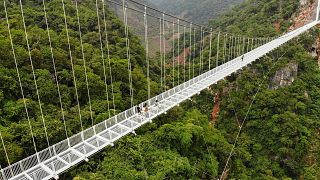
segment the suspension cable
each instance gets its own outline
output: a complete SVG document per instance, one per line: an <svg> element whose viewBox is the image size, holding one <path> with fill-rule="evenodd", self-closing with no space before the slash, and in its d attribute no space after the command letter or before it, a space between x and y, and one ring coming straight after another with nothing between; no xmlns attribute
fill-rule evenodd
<svg viewBox="0 0 320 180"><path fill-rule="evenodd" d="M217 42L217 48L216 61L216 67L218 67L219 57L220 41L220 33L219 31L218 35L217 39L218 37Z"/></svg>
<svg viewBox="0 0 320 180"><path fill-rule="evenodd" d="M234 46L233 44L234 48L233 51L234 49L233 55L233 59L237 57L238 53L238 38L236 35L234 38Z"/></svg>
<svg viewBox="0 0 320 180"><path fill-rule="evenodd" d="M193 79L195 76L195 61L196 47L196 31L194 28L194 33L193 31L194 35L194 38L193 36L194 42L193 40L194 45L194 49L193 62Z"/></svg>
<svg viewBox="0 0 320 180"><path fill-rule="evenodd" d="M232 60L234 55L234 39L235 39L233 35L231 38L231 42L230 46L232 47L230 49L231 53L230 51L231 55L230 53L230 59L228 60Z"/></svg>
<svg viewBox="0 0 320 180"><path fill-rule="evenodd" d="M234 58L239 56L239 36L236 36L235 39L235 45L234 52L235 50L234 57Z"/></svg>
<svg viewBox="0 0 320 180"><path fill-rule="evenodd" d="M240 57L243 53L244 45L244 38L243 38L239 36L239 55Z"/></svg>
<svg viewBox="0 0 320 180"><path fill-rule="evenodd" d="M229 40L228 45L229 49L228 47L229 54L228 55L228 60L227 60L228 62L231 58L231 54L232 50L231 49L231 43L232 45L231 41L232 37L231 35L228 39Z"/></svg>
<svg viewBox="0 0 320 180"><path fill-rule="evenodd" d="M251 43L251 52L254 48L254 38L252 38Z"/></svg>
<svg viewBox="0 0 320 180"><path fill-rule="evenodd" d="M149 56L148 58L149 54L149 50L148 37L148 30L147 13L147 7L145 6L144 22L145 30L145 41L146 49L145 47L146 52L146 56L147 68L147 82L148 80L147 84L148 98L149 99L151 98L150 81L150 70L149 72L150 65Z"/></svg>
<svg viewBox="0 0 320 180"><path fill-rule="evenodd" d="M34 69L30 46L28 36L27 29L25 21L24 12L22 2L22 0L20 0L19 3L20 3L20 7L22 18L23 25L24 29L24 31L27 47L30 63L31 66L34 83L36 90L37 97L40 111L41 115L42 122L45 134L48 147L50 147L50 144L48 136L47 129L44 117L44 115L41 103L37 81ZM52 157L51 148L50 150L50 154Z"/></svg>
<svg viewBox="0 0 320 180"><path fill-rule="evenodd" d="M32 136L33 147L37 155L38 162L40 162L40 161L37 148L35 141L35 139L32 126L31 123L29 113L27 106L26 100L25 97L24 90L23 90L21 78L18 66L17 58L16 53L14 47L13 41L10 24L9 21L8 14L7 10L6 1L4 0L4 7L6 18L6 20L8 31L11 47L13 55L14 63L15 63L15 67L18 78L20 89L24 105L24 108L26 113L28 124L30 130L31 138Z"/></svg>
<svg viewBox="0 0 320 180"><path fill-rule="evenodd" d="M204 53L205 39L205 35L203 31L202 32L202 49L201 47L202 54L201 52L202 57L202 61L201 72L203 72L204 64Z"/></svg>
<svg viewBox="0 0 320 180"><path fill-rule="evenodd" d="M246 52L248 53L249 52L250 42L250 38L248 38L247 42L247 46L246 50L247 48Z"/></svg>
<svg viewBox="0 0 320 180"><path fill-rule="evenodd" d="M244 40L244 37L243 39L240 35L239 38L239 55L240 57L243 53L243 49L244 43L243 44Z"/></svg>
<svg viewBox="0 0 320 180"><path fill-rule="evenodd" d="M234 39L234 50L233 48L234 52L233 55L233 59L238 56L238 49L239 51L238 44L238 36L235 36Z"/></svg>
<svg viewBox="0 0 320 180"><path fill-rule="evenodd" d="M211 69L211 63L212 49L212 32L210 34L209 47L209 72ZM212 31L212 29L210 30Z"/></svg>
<svg viewBox="0 0 320 180"><path fill-rule="evenodd" d="M205 64L204 54L205 44L206 38L204 30L202 34L203 34L202 52L202 68L201 70L203 73L204 69L204 64L205 66L204 62ZM210 32L209 34L209 42L210 40Z"/></svg>
<svg viewBox="0 0 320 180"><path fill-rule="evenodd" d="M243 41L242 54L245 54L245 47L246 39L247 38L243 37Z"/></svg>
<svg viewBox="0 0 320 180"><path fill-rule="evenodd" d="M183 58L184 64L183 63L184 69L184 82L186 82L186 27L184 27L183 34L184 34L183 37L183 42L184 46L183 44L184 49L183 47L183 52L184 60Z"/></svg>
<svg viewBox="0 0 320 180"><path fill-rule="evenodd" d="M159 36L159 44L160 60L160 72L161 70L160 77L160 81L161 93L163 90L163 63L162 48L162 18L160 18L159 21L160 22L159 27L160 31Z"/></svg>
<svg viewBox="0 0 320 180"><path fill-rule="evenodd" d="M82 34L80 21L79 12L78 4L77 0L75 1L76 13L77 17L78 29L80 41L81 50L83 61L84 70L86 86L87 90L87 93L89 105L90 116L92 123L93 126L94 124L94 122L92 108L90 92L88 80L87 69L85 57L84 50L83 42L82 38Z"/></svg>
<svg viewBox="0 0 320 180"><path fill-rule="evenodd" d="M95 7L96 5L96 11L98 27L99 39L100 45L101 57L103 68L104 81L105 87L105 91L107 99L107 105L108 113L109 119L111 115L110 112L110 108L108 88L106 72L106 68L105 61L102 39L101 29L100 20L99 9L98 0L96 0Z"/></svg>
<svg viewBox="0 0 320 180"><path fill-rule="evenodd" d="M71 48L69 32L68 28L67 19L66 15L65 4L64 0L61 0L62 4L63 11L64 15L64 19L66 34L67 36L68 48L70 59L72 71L73 78L75 90L76 95L76 99L78 108L78 113L80 122L81 130L81 136L83 142L84 140L83 130L84 131L83 125L81 112L79 98L76 79L74 68L72 53ZM85 148L83 149L86 151ZM86 152L85 153L86 156Z"/></svg>
<svg viewBox="0 0 320 180"><path fill-rule="evenodd" d="M230 52L229 57L228 61L232 59L233 53L233 36L230 36L229 49L229 54Z"/></svg>
<svg viewBox="0 0 320 180"><path fill-rule="evenodd" d="M172 30L173 35L172 36L172 64L173 68L171 69L173 69L172 74L172 82L173 80L172 87L176 86L175 85L175 25L173 22L172 26L173 32Z"/></svg>
<svg viewBox="0 0 320 180"><path fill-rule="evenodd" d="M237 45L237 38L236 35L233 39L233 54L232 59L234 59L237 55L238 48Z"/></svg>
<svg viewBox="0 0 320 180"><path fill-rule="evenodd" d="M255 38L255 39L254 43L255 41L254 45L254 49L258 47L259 45L259 39L257 38Z"/></svg>
<svg viewBox="0 0 320 180"><path fill-rule="evenodd" d="M7 151L4 141L1 131L0 130L0 134L1 144L2 144L5 155L8 165L10 167L10 171L13 178L14 176L14 175L11 165Z"/></svg>
<svg viewBox="0 0 320 180"><path fill-rule="evenodd" d="M189 32L189 55L190 53L189 58L189 64L188 62L189 66L189 71L188 75L189 73L189 78L188 78L190 81L191 77L191 63L193 54L192 49L192 23L190 23Z"/></svg>
<svg viewBox="0 0 320 180"><path fill-rule="evenodd" d="M237 50L238 48L237 56L239 57L241 54L241 39L239 35L237 39L238 39L238 47Z"/></svg>
<svg viewBox="0 0 320 180"><path fill-rule="evenodd" d="M113 81L112 70L111 63L110 52L108 36L107 25L106 18L105 5L106 7L105 3L107 2L103 1L102 0L103 9L102 7L103 15L104 27L105 35L105 39L107 50L107 55L109 68L109 72L111 88L112 99L113 109L113 115L116 115L116 108L115 103L114 88Z"/></svg>
<svg viewBox="0 0 320 180"><path fill-rule="evenodd" d="M122 1L123 7L123 12L125 28L125 32L126 44L127 51L128 67L129 82L130 90L130 95L131 107L133 107L133 95L132 78L132 71L130 49L130 42L128 33L128 29L127 12L127 5L125 4L125 0Z"/></svg>
<svg viewBox="0 0 320 180"><path fill-rule="evenodd" d="M201 74L202 60L202 41L203 43L202 30L203 30L201 26L200 35L199 50L199 60L200 64L199 69L199 76Z"/></svg>
<svg viewBox="0 0 320 180"><path fill-rule="evenodd" d="M51 38L48 21L46 9L45 0L42 1L43 7L44 15L46 26L46 27L48 38L50 49L52 61L54 72L55 79L58 92L58 94L62 116L64 127L65 132L67 140L68 145L70 148L70 141L68 136L67 129L64 112L64 107L63 109L61 94L58 79L56 67L55 60L53 52L53 50ZM54 162L51 163L54 172L56 176L56 167L54 166ZM52 156L51 149L50 147L49 151L51 156ZM56 151L54 151L55 156L56 155Z"/></svg>
<svg viewBox="0 0 320 180"><path fill-rule="evenodd" d="M257 48L258 46L259 41L258 38L255 38L254 48Z"/></svg>
<svg viewBox="0 0 320 180"><path fill-rule="evenodd" d="M226 46L227 41L226 43L227 39L227 34L224 34L223 47L223 61L222 62L224 63L227 56L226 53L227 49L226 51L227 46L226 48L227 44ZM217 68L218 66L220 64L217 64Z"/></svg>
<svg viewBox="0 0 320 180"><path fill-rule="evenodd" d="M150 9L153 10L157 12L162 13L161 11L157 9L146 5L142 3L138 2L134 0L129 0L129 1L142 6L147 6L149 10ZM165 13L164 13L166 16L171 17L175 19L180 19L180 18L171 14ZM199 27L205 27L206 29L210 29L210 28L205 26L194 23L193 24ZM184 19L181 19L183 21L187 23L191 23L191 22Z"/></svg>
<svg viewBox="0 0 320 180"><path fill-rule="evenodd" d="M252 38L252 50L255 48L256 40L255 38Z"/></svg>
<svg viewBox="0 0 320 180"><path fill-rule="evenodd" d="M61 111L62 111L62 115L64 126L64 128L68 144L69 148L70 146L70 142L67 131L67 128L64 115L64 111L62 103L61 94L59 85L57 75L55 60L53 52L53 50L51 38L48 21L46 9L45 0L42 1L43 7L44 15L46 26L47 33L49 42L50 49L53 66L55 79L58 92L59 99ZM52 162L52 167L54 171L55 174L56 172L56 167L54 166L54 162ZM49 150L50 154L51 154L51 149ZM54 151L55 156L56 155L56 151Z"/></svg>
<svg viewBox="0 0 320 180"><path fill-rule="evenodd" d="M235 38L236 37L232 36L231 41L231 54L230 58L231 56L230 60L232 60L234 56L234 54L235 50L234 52L235 47L234 49Z"/></svg>
<svg viewBox="0 0 320 180"><path fill-rule="evenodd" d="M239 35L238 38L238 58L242 53L242 39Z"/></svg>
<svg viewBox="0 0 320 180"><path fill-rule="evenodd" d="M246 121L248 117L249 113L250 112L254 102L256 98L256 97L260 91L263 83L265 82L266 78L266 76L264 76L262 81L259 85L257 90L254 95L252 99L249 107L243 120L239 129L231 150L226 163L223 170L222 174L221 174L220 178L221 180L226 171L226 169L229 163L235 148L243 128ZM268 73L270 73L273 68L275 67L276 61L274 61L274 62L271 68L270 68ZM282 56L276 59L278 59L282 58L287 52L287 51L280 55Z"/></svg>
<svg viewBox="0 0 320 180"><path fill-rule="evenodd" d="M69 147L70 146L69 135L68 137L67 127L66 123L64 110L62 101L62 97L61 95L59 82L57 73L56 64L54 56L52 43L49 26L46 9L45 0L42 1L43 5L44 17L45 19L46 27L48 38L50 48L52 63L53 64L54 76L56 83L56 84L58 95L60 106L62 117L63 122L64 126L65 133L68 143Z"/></svg>
<svg viewBox="0 0 320 180"><path fill-rule="evenodd" d="M165 20L164 22L165 17L164 12L162 15L163 19L162 24L163 28L162 26L163 35L162 33L163 43L163 74L164 74L163 76L164 86L164 90L165 92L167 88L166 87L166 46L165 31Z"/></svg>
<svg viewBox="0 0 320 180"><path fill-rule="evenodd" d="M186 20L179 17L177 17L167 13L164 13L166 15L175 19L180 19L180 21L182 21L188 24L193 22L191 22ZM197 27L204 27L204 28L209 30L206 30L208 31L204 30L204 32L209 33L210 33L210 31L211 27L206 27L208 26L200 25L195 23L193 24ZM141 14L144 14L144 12L134 8L130 7L127 6L127 9L129 9L133 11L137 12ZM114 4L118 6L124 6L120 3L112 0L105 0L107 1ZM149 13L146 14L149 16L158 19L160 19L161 18L157 16ZM173 21L167 20L169 19L164 19L164 21L170 23L175 23L173 24L177 25L177 23ZM149 9L156 9L144 4L140 4L144 7L145 6L149 7L147 8ZM163 13L163 12L159 10L154 10L160 13ZM227 34L235 36L235 34L227 33L225 34ZM214 34L218 34L218 32L214 32ZM131 1L132 3L132 0L125 0L127 1ZM186 26L184 25L179 25L184 27Z"/></svg>
<svg viewBox="0 0 320 180"><path fill-rule="evenodd" d="M232 109L234 113L237 123L237 124L240 129L240 125L241 126L239 121L238 114L234 106L234 102L231 97L230 91L228 91L228 98L230 102L231 100L232 105Z"/></svg>
<svg viewBox="0 0 320 180"><path fill-rule="evenodd" d="M180 21L178 18L178 37L177 35L178 39L178 43L177 41L178 44L177 47L178 45L177 50L177 57L179 58L180 56ZM177 69L178 73L177 71L178 75L177 77L178 81L177 83L179 86L180 82L180 63L179 61L180 59L177 59Z"/></svg>

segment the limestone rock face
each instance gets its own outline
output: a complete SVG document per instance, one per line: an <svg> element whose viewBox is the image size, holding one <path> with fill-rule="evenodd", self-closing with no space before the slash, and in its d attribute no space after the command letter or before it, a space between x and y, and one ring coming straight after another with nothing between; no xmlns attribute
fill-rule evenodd
<svg viewBox="0 0 320 180"><path fill-rule="evenodd" d="M307 4L308 2L308 0L300 0L300 5L303 6Z"/></svg>
<svg viewBox="0 0 320 180"><path fill-rule="evenodd" d="M279 89L279 88L291 85L297 77L298 71L298 64L296 63L289 63L283 68L277 71L271 81L271 83L269 87L271 89Z"/></svg>

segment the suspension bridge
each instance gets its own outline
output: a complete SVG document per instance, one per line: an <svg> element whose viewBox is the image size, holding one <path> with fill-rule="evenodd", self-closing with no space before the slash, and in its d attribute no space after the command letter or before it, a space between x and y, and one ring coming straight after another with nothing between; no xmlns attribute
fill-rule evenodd
<svg viewBox="0 0 320 180"><path fill-rule="evenodd" d="M31 180L59 178L60 174L82 162L87 161L89 157L99 152L107 146L113 146L117 140L131 133L135 134L135 130L176 106L233 73L238 71L277 48L312 28L318 24L319 12L319 6L318 6L316 20L284 35L277 37L252 38L233 35L221 32L214 33L211 29L179 18L162 12L159 16L153 14L149 14L148 11L157 10L144 5L145 11L140 11L136 9L131 9L144 15L144 39L146 54L148 85L148 96L147 100L135 106L132 101L131 108L89 128L84 129L81 122L81 132L70 136L66 133L66 139L51 146L47 135L48 147L40 151L37 148L33 135L32 126L30 122L23 89L21 82L14 46L14 42L11 34L6 1L3 1L4 4L8 29L8 38L10 39L17 72L20 84L21 93L24 100L25 109L28 117L30 131L35 151L35 154L12 164L9 160L5 143L0 131L1 142L5 152L8 166L0 169L0 180ZM173 87L170 89L164 88L164 91L154 97L151 97L150 90L150 86L148 50L148 16L152 16L159 19L161 64L161 85L166 85L166 70L165 65L168 61L164 39L164 33L165 23L172 23L173 29L172 36L175 36L174 26L176 25L179 34L185 41L187 32L190 36L190 44L183 43L184 48L188 47L193 48L191 35L196 33L195 29L197 26L201 33L200 56L200 75L195 76L195 67L192 61L186 62L186 54L183 55L183 65L184 71L183 75L186 80L182 82L173 80ZM129 82L132 87L132 83L130 57L130 42L128 38L128 26L127 11L131 8L122 3L118 3L114 1L108 0L110 2L123 7L123 20L125 25L125 29L129 74ZM20 0L20 8L23 19L25 36L27 43L34 81L37 88L37 83L33 69L32 58L28 41L28 34L24 17L23 5ZM68 33L68 25L65 8L65 2L62 0L62 5L64 12L64 23L68 39L70 57L72 66L72 54L70 48L70 41ZM105 33L100 26L100 20L105 27L105 20L99 18L98 0L96 2L102 57L104 58L102 47L101 33ZM51 41L46 10L46 2L43 0L44 18L46 22L48 33L48 38L51 46ZM205 39L207 39L210 52L208 59L205 60L203 53ZM47 134L46 124L41 107L41 98L37 91L37 96L41 113L45 133ZM77 11L78 23L81 45L82 47L81 26L78 13L78 5L76 0L75 4ZM217 39L216 52L212 52L212 39L215 33ZM179 68L179 65L174 66L176 62L174 48L171 53L173 53L171 68ZM59 86L55 69L55 75L62 111L63 111ZM75 75L72 67L75 89L77 90ZM148 111L141 113L139 109L144 109L146 105L148 107ZM55 65L53 52L51 47L52 57L54 69ZM107 1L102 1L104 11ZM131 101L133 100L132 89L130 89ZM90 92L88 88L89 103L90 103ZM180 25L183 29L183 33L180 32ZM80 108L78 96L77 94L78 107ZM87 89L88 87L88 79L86 79ZM180 44L178 37L178 50ZM222 58L222 63L219 62L220 58ZM105 76L107 70L104 69ZM85 60L84 67L86 67Z"/></svg>

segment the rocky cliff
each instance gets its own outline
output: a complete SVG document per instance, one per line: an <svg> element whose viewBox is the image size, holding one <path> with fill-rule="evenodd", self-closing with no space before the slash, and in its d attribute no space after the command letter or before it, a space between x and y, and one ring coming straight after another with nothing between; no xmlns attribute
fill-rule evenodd
<svg viewBox="0 0 320 180"><path fill-rule="evenodd" d="M297 77L298 71L298 64L296 63L288 63L286 66L278 70L275 74L271 80L271 82L269 88L272 89L278 89L282 87L291 85Z"/></svg>

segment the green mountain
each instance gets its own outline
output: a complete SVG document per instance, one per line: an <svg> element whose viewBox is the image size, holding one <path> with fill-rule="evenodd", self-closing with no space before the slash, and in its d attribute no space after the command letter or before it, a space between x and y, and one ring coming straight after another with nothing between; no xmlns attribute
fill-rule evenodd
<svg viewBox="0 0 320 180"><path fill-rule="evenodd" d="M126 4L129 8L127 10L128 25L130 29L134 34L140 38L141 42L144 42L145 35L144 22L144 6L139 5L130 1L127 1ZM157 51L159 51L159 20L155 18L150 17L149 16L147 20L148 24L148 28L149 50L149 54L152 58L153 57L155 56ZM113 3L108 1L109 9L117 15L119 19L123 20L123 12L122 3L118 4ZM151 3L146 0L139 0L140 3L147 4L152 7L155 7L155 5ZM147 13L156 15L155 14L154 12L149 12ZM169 43L167 42L167 46L169 46ZM131 10L134 9L138 11Z"/></svg>
<svg viewBox="0 0 320 180"><path fill-rule="evenodd" d="M69 29L71 52L77 85L81 115L84 128L90 127L94 123L101 122L109 117L109 113L113 114L114 107L111 96L113 84L115 111L120 112L130 107L128 63L126 52L126 41L123 24L112 12L106 9L106 32L104 28L104 16L101 2L99 2L99 10L100 26L97 18L95 2L87 0L78 2L84 52L84 57L86 61L88 85L90 90L92 114L91 118L90 107L87 89L83 55L82 54L75 5L73 1L66 1L66 16ZM3 3L0 3L0 112L0 127L11 163L35 153L33 147L31 136L25 111L14 62L5 15ZM55 75L52 62L52 56L45 22L42 1L23 1L23 6L30 46L30 52L33 62L45 122L49 133L48 137L51 145L65 139L63 120L57 91ZM68 134L69 137L81 130L78 108L67 39L61 0L46 1L48 20L58 79ZM12 1L7 1L8 15L20 74L32 126L38 150L44 149L47 145L45 134L43 130L42 118L40 110L31 68L19 4ZM135 95L134 103L138 103L147 98L147 80L144 75L145 59L145 52L139 38L129 33L132 70L133 90ZM105 39L107 33L108 36L111 69L117 69L111 72L113 79L112 83L109 74L109 59L107 55L108 50ZM2 145L0 151L0 161L1 167L5 167L7 163ZM99 26L101 30L104 58L101 56ZM108 88L106 92L103 63L105 65ZM152 82L153 89L157 89L157 84Z"/></svg>
<svg viewBox="0 0 320 180"><path fill-rule="evenodd" d="M202 1L196 0L147 0L150 2L154 4L159 8L166 12L176 15L182 18L187 19L191 21L196 23L205 24L210 20L215 19L221 14L225 12L233 6L234 6L244 1L245 0L200 0Z"/></svg>
<svg viewBox="0 0 320 180"><path fill-rule="evenodd" d="M320 148L319 121L320 113L320 72L315 58L310 56L308 51L314 43L319 31L314 29L264 57L238 73L232 75L224 81L220 82L198 96L193 97L192 101L184 102L156 120L139 129L136 136L130 135L117 142L114 147L107 148L102 155L97 155L95 162L82 166L65 176L79 180L92 179L218 179L221 175L239 129L239 124L245 121L234 152L222 179L319 179L320 166L318 149ZM250 0L228 12L225 16L216 21L218 29L228 30L250 36L272 36L278 34L273 25L274 21L281 21L283 25L283 32L290 23L291 15L299 9L299 2L292 0L285 1ZM288 67L296 72L292 76L294 80L291 85L286 85L279 88L271 88L281 72L287 72ZM218 117L215 121L210 120L215 92L219 94L220 110ZM253 27L257 28L257 32L252 31ZM216 27L213 21L211 26ZM282 7L277 5L282 2Z"/></svg>
<svg viewBox="0 0 320 180"><path fill-rule="evenodd" d="M88 163L84 162L59 177L61 179L87 180L110 179L218 179L222 173L238 132L240 124L246 120L223 179L319 179L320 175L319 148L320 130L320 73L316 59L309 54L320 32L316 28L271 53L239 72L212 86L200 94L172 109L166 114L136 130L137 136L130 134L116 142L113 147L108 147L92 157ZM85 129L93 123L99 123L113 114L113 106L110 97L112 84L114 88L116 113L130 107L130 90L125 32L121 18L116 16L109 4L106 10L106 31L105 33L101 2L99 0L100 24L98 23L95 2L87 0L79 1L80 18L87 72L91 98L92 120L86 82L85 70L78 29L75 1L66 0L67 19L69 28L73 64L71 64L62 8L60 0L46 1L49 25L61 94L69 136L81 130L77 101L72 72L72 65L74 65L78 90L81 118ZM11 163L34 153L33 146L15 67L6 21L3 4L0 3L0 129ZM49 131L50 145L66 138L52 61L43 9L41 1L23 1L29 42L45 120ZM251 37L264 37L281 35L290 26L292 15L299 10L299 2L295 0L248 0L227 12L221 17L208 23L215 29ZM15 1L6 1L8 5L9 19L18 65L34 135L39 150L48 147L45 136L26 43L19 4ZM147 98L147 87L145 51L140 39L133 33L137 30L131 28L129 33L132 68L133 91L135 104ZM109 67L108 49L104 42L103 49L105 56L101 58L99 25L103 28L102 39L108 38L113 82L107 72L107 94L104 79L103 61ZM160 72L156 55L151 66L151 95L159 94L158 81ZM219 112L217 118L213 120L211 116L216 92L219 96ZM0 166L5 167L7 163L1 143L0 148ZM166 67L168 82L173 75L169 62ZM214 17L216 12L211 9L204 15ZM194 53L195 62L199 62L199 49ZM273 26L276 21L281 24L280 31ZM208 59L208 47L205 47L204 59ZM175 45L176 51L183 51ZM288 76L288 82L281 77ZM168 50L168 63L171 57ZM203 13L200 9L194 12ZM141 21L140 15L136 20ZM213 45L217 42L216 36Z"/></svg>

